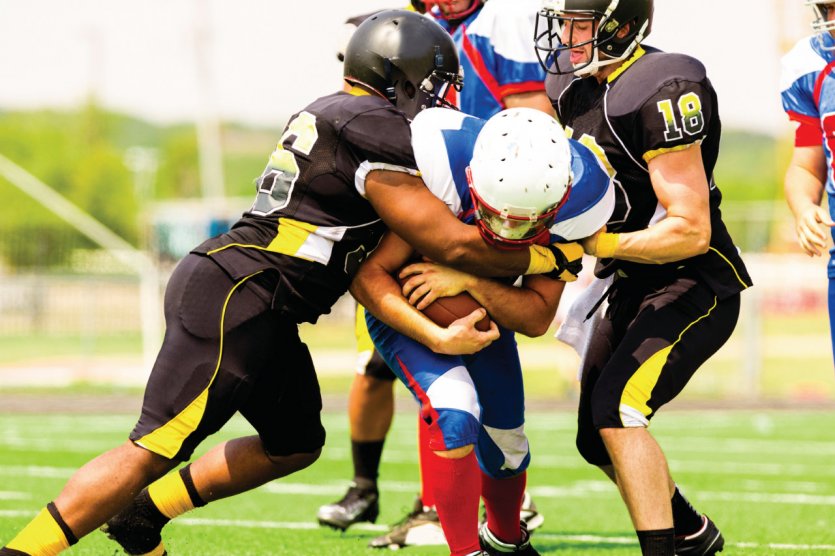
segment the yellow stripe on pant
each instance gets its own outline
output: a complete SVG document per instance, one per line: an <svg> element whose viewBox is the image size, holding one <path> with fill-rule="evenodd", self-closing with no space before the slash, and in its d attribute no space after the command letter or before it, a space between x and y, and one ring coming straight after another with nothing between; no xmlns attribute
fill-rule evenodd
<svg viewBox="0 0 835 556"><path fill-rule="evenodd" d="M166 424L137 440L136 444L145 448L152 452L171 459L179 452L186 438L196 430L200 423L205 412L209 391L218 373L223 356L224 324L227 307L233 293L248 280L263 271L259 271L242 279L229 291L223 305L220 322L219 352L215 369L207 387L184 409L176 416Z"/></svg>

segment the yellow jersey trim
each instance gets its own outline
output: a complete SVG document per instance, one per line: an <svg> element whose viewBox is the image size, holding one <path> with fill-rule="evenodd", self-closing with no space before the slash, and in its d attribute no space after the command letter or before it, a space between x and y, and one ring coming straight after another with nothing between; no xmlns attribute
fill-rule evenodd
<svg viewBox="0 0 835 556"><path fill-rule="evenodd" d="M700 140L694 141L696 142L676 146L667 148L662 148L648 151L641 156L646 163L653 159L660 155L672 152L682 151L697 145L700 145L702 141Z"/></svg>
<svg viewBox="0 0 835 556"><path fill-rule="evenodd" d="M609 83L613 82L620 75L629 67L645 54L645 50L639 45L636 49L632 56L628 59L619 67L611 74L608 76L607 81Z"/></svg>

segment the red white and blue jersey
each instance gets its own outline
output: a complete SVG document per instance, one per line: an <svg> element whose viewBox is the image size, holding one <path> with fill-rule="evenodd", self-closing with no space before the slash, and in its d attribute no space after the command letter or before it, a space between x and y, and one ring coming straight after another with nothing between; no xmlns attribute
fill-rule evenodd
<svg viewBox="0 0 835 556"><path fill-rule="evenodd" d="M808 37L800 41L782 59L781 94L783 107L790 119L798 123L795 140L795 146L823 146L826 155L827 169L826 191L829 197L830 213L835 217L835 158L832 153L835 149L835 50L835 40L828 32ZM831 264L830 276L833 275Z"/></svg>
<svg viewBox="0 0 835 556"><path fill-rule="evenodd" d="M475 219L474 206L466 175L466 169L472 158L477 135L485 124L485 120L444 108L430 108L419 113L411 124L412 134L412 145L416 162L422 178L432 192L447 204L451 211L463 222L473 224ZM571 168L573 183L569 198L560 210L551 229L552 242L574 241L591 235L605 225L614 208L615 200L614 186L608 174L592 151L574 140L569 139L572 156Z"/></svg>
<svg viewBox="0 0 835 556"><path fill-rule="evenodd" d="M795 141L796 146L823 146L827 157L828 169L826 189L830 196L835 195L835 176L833 172L833 148L835 144L835 72L835 40L827 33L808 37L798 42L793 49L782 58L781 91L782 104L790 120L798 123Z"/></svg>
<svg viewBox="0 0 835 556"><path fill-rule="evenodd" d="M457 99L458 107L465 113L486 119L505 108L504 98L510 95L544 90L545 72L539 63L532 45L538 2L534 0L490 0L451 31L446 21L439 20L451 33L458 49L465 84Z"/></svg>

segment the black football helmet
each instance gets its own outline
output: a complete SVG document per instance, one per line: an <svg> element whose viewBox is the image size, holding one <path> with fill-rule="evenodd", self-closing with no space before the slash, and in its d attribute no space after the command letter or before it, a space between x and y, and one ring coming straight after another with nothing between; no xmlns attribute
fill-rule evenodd
<svg viewBox="0 0 835 556"><path fill-rule="evenodd" d="M415 12L403 10L386 10L369 17L358 27L346 47L344 65L344 80L351 84L369 87L387 99L411 119L423 109L434 106L452 106L445 98L450 86L459 91L463 84L456 47L450 35L436 22Z"/></svg>
<svg viewBox="0 0 835 556"><path fill-rule="evenodd" d="M560 74L572 72L581 77L593 75L603 66L623 61L631 55L651 30L654 4L652 0L543 0L541 9L537 16L535 35L535 46L541 65L550 73ZM569 70L562 69L554 62L561 52L588 44L592 44L592 55L590 61ZM592 40L573 44L573 21L592 21L595 25ZM625 36L618 38L618 32L629 23L629 29ZM563 44L562 39L566 30L569 44Z"/></svg>

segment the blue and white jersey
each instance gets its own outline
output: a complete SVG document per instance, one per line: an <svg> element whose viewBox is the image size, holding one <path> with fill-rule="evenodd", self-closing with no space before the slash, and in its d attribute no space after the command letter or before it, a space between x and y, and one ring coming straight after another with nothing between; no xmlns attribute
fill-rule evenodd
<svg viewBox="0 0 835 556"><path fill-rule="evenodd" d="M539 0L490 0L452 31L452 36L457 46L464 77L464 87L458 95L457 105L465 113L486 119L505 108L504 97L514 94L544 90L545 71L540 65L532 44L536 15L539 8ZM446 21L439 20L440 24L450 29Z"/></svg>
<svg viewBox="0 0 835 556"><path fill-rule="evenodd" d="M831 196L835 195L835 175L833 175L833 148L835 144L835 62L835 40L829 33L810 36L801 40L782 59L782 70L780 83L782 104L790 120L797 122L798 126L795 141L796 146L823 146L826 154L828 166L827 193Z"/></svg>
<svg viewBox="0 0 835 556"><path fill-rule="evenodd" d="M476 138L486 121L457 111L441 108L430 108L419 113L412 123L412 144L417 166L426 185L439 198L465 223L475 223L474 205L466 176L466 169L472 158ZM605 225L614 208L615 200L614 186L607 173L594 154L579 142L569 139L572 155L572 187L565 205L561 208L551 229L552 242L562 242L575 241L591 235Z"/></svg>
<svg viewBox="0 0 835 556"><path fill-rule="evenodd" d="M835 133L835 66L835 39L827 32L802 39L782 58L781 95L783 107L790 119L798 124L795 139L795 146L823 146L827 164L826 192L828 196L830 215L835 217ZM832 250L828 272L830 278L835 277L835 250ZM832 236L835 241L835 230L831 231Z"/></svg>

